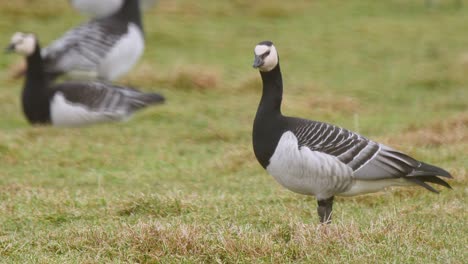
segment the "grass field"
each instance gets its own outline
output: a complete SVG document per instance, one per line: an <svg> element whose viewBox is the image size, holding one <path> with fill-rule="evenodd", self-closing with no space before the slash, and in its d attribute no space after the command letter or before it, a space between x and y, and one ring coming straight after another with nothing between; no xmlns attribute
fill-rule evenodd
<svg viewBox="0 0 468 264"><path fill-rule="evenodd" d="M468 263L467 185L468 151L468 7L449 0L441 0L428 7L423 0L280 1L250 0L217 1L160 0L158 5L145 13L147 46L144 57L133 71L119 82L162 93L167 97L167 104L142 111L127 123L102 125L78 129L63 129L30 126L21 114L19 98L23 80L11 79L11 72L22 59L13 55L0 56L0 262L5 263L259 263ZM295 194L282 188L256 163L251 144L251 128L261 90L260 74L252 68L254 46L265 38L274 41L280 55L285 87L283 113L337 124L404 151L419 159L445 168L454 175L453 190L444 189L438 196L418 187L390 190L386 192L336 200L333 225L318 225L315 199ZM69 8L67 1L47 0L0 1L0 42L6 46L15 31L36 32L45 45L84 19Z"/></svg>

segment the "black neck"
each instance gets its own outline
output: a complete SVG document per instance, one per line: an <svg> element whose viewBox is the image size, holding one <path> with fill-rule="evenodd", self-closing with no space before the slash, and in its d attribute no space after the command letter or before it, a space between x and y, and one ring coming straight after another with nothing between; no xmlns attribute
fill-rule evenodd
<svg viewBox="0 0 468 264"><path fill-rule="evenodd" d="M139 0L124 0L124 2L122 6L117 13L112 16L115 17L119 19L119 20L132 22L138 25L141 30L143 30L140 9L140 5Z"/></svg>
<svg viewBox="0 0 468 264"><path fill-rule="evenodd" d="M39 44L37 44L34 53L27 57L27 69L26 78L22 94L22 104L24 113L29 121L34 124L44 124L50 122L49 93L48 88L48 80L43 70L41 53Z"/></svg>
<svg viewBox="0 0 468 264"><path fill-rule="evenodd" d="M283 88L281 73L279 63L274 69L268 72L260 72L263 83L263 91L256 115L253 128L253 145L255 154L257 159L264 168L268 167L269 161L275 150L277 144L285 128L286 124L281 113L281 107Z"/></svg>
<svg viewBox="0 0 468 264"><path fill-rule="evenodd" d="M39 44L36 44L35 52L27 57L27 70L26 75L25 90L30 90L28 91L37 94L45 94L46 90L47 81L46 80L46 76L43 70L42 63L41 49Z"/></svg>
<svg viewBox="0 0 468 264"><path fill-rule="evenodd" d="M272 70L268 72L264 72L260 71L263 83L263 88L261 100L258 108L258 112L263 114L274 115L281 115L281 107L283 91L283 85L281 72L279 62L276 67Z"/></svg>

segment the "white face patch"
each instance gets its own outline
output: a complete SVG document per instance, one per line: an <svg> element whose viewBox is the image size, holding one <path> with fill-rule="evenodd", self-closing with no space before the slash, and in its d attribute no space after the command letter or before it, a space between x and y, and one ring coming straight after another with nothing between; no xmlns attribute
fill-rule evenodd
<svg viewBox="0 0 468 264"><path fill-rule="evenodd" d="M267 45L257 45L254 50L255 55L258 56L266 56L261 59L263 59L263 63L264 64L259 67L258 67L260 71L268 72L275 68L278 63L278 55L276 49L274 45L269 46ZM269 55L264 55L264 54L268 54Z"/></svg>
<svg viewBox="0 0 468 264"><path fill-rule="evenodd" d="M256 53L254 54L259 56L265 53L270 50L270 47L266 45L257 45L255 48L254 52Z"/></svg>
<svg viewBox="0 0 468 264"><path fill-rule="evenodd" d="M14 50L16 53L28 56L34 53L36 46L37 41L34 35L25 33L17 32L12 36L11 41L11 45L15 46L14 47Z"/></svg>

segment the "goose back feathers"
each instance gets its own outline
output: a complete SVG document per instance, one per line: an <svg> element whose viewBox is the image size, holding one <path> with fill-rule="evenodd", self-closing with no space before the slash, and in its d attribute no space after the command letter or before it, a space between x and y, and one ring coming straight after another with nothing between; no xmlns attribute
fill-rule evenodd
<svg viewBox="0 0 468 264"><path fill-rule="evenodd" d="M53 78L65 73L93 75L93 76L103 80L113 80L129 71L138 60L142 54L144 49L144 40L141 17L139 7L139 0L125 0L118 12L108 17L94 19L75 28L67 32L60 38L55 41L42 51L42 56L44 60L44 71Z"/></svg>
<svg viewBox="0 0 468 264"><path fill-rule="evenodd" d="M156 104L164 102L164 97L158 94L150 93L143 93L128 87L118 86L100 82L68 82L52 87L53 94L50 98L51 120L53 125L60 126L65 126L69 127L74 126L88 125L96 123L112 121L123 121L129 118L132 113L145 107L152 104Z"/></svg>

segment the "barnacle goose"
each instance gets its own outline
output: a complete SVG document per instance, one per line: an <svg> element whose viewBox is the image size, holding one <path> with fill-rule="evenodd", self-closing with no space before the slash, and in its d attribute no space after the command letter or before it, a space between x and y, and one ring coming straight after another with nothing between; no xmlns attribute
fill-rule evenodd
<svg viewBox="0 0 468 264"><path fill-rule="evenodd" d="M109 16L94 19L68 31L60 38L56 40L50 45L42 50L42 54L44 65L44 71L53 78L65 73L73 75L90 75L102 80L113 80L126 73L131 69L141 56L144 50L144 39L142 23L139 5L139 0L124 0L119 10L115 13Z"/></svg>
<svg viewBox="0 0 468 264"><path fill-rule="evenodd" d="M97 18L102 17L108 16L116 12L122 5L124 0L69 0L72 6L80 12L91 17ZM149 8L155 4L157 0L141 0L141 7L143 10Z"/></svg>
<svg viewBox="0 0 468 264"><path fill-rule="evenodd" d="M419 161L401 152L379 143L375 142L348 130L326 123L298 118L282 116L281 109L283 86L277 50L271 41L264 41L255 46L254 52L255 56L253 67L259 69L263 84L263 91L253 125L253 147L255 155L260 164L284 187L296 193L315 196L318 202L318 215L322 223L330 223L331 219L333 199L335 195L350 196L378 191L390 186L420 185L430 191L437 192L434 188L426 183L432 183L451 188L449 184L437 176L452 178L448 171Z"/></svg>
<svg viewBox="0 0 468 264"><path fill-rule="evenodd" d="M164 102L164 97L155 93L143 93L134 89L101 82L66 82L52 85L43 69L43 60L40 54L40 46L36 37L32 34L18 33L13 34L11 42L6 50L18 53L26 56L27 64L26 78L22 94L22 101L23 111L30 124L51 124L55 126L65 126L72 127L110 121L122 121L130 117L132 113L149 105Z"/></svg>

